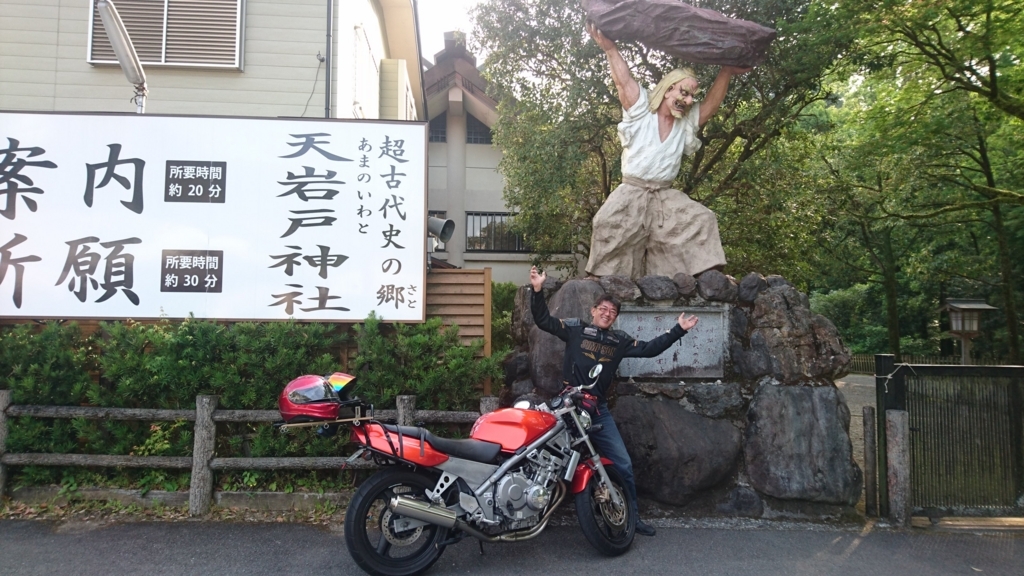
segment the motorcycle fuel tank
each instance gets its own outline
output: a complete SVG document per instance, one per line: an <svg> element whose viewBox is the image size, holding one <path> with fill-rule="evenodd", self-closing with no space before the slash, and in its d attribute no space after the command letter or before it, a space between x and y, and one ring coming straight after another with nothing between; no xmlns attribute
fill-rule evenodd
<svg viewBox="0 0 1024 576"><path fill-rule="evenodd" d="M472 439L501 444L502 451L513 452L519 448L532 442L554 426L557 421L554 415L544 412L512 408L505 408L483 415L477 420L472 429L470 435Z"/></svg>

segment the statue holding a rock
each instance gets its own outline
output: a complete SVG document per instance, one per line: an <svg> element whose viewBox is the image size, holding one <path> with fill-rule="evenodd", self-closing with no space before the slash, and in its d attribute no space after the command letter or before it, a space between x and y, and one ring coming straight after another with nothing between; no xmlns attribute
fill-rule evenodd
<svg viewBox="0 0 1024 576"><path fill-rule="evenodd" d="M587 29L608 57L612 75L623 109L623 119L617 128L622 146L622 182L611 194L594 217L589 261L585 271L594 276L626 274L634 278L649 275L671 276L679 272L695 275L709 269L724 266L726 262L715 215L708 209L672 186L684 155L692 155L702 146L696 132L719 110L732 75L745 73L746 69L724 66L702 102L695 102L699 82L689 68L674 69L665 76L648 96L631 74L616 45L591 24Z"/></svg>
<svg viewBox="0 0 1024 576"><path fill-rule="evenodd" d="M710 44L724 47L738 34L738 28L754 26L763 38L752 54L721 54L723 61L757 63L774 34L772 30L676 2L613 2L594 0L586 4L590 15L603 19L604 23L588 21L587 30L608 58L611 74L624 114L618 130L622 151L622 183L611 193L594 218L587 273L594 276L627 275L635 279L647 275L673 276L680 271L695 276L711 268L721 269L726 262L714 213L672 186L684 157L694 154L702 145L697 132L716 114L725 97L731 77L748 72L751 66L724 64L702 101L697 101L699 86L695 73L690 68L678 68L665 75L653 90L647 94L633 77L615 42L604 35L598 25L608 25L622 37L645 28L643 17L661 20L661 26L650 26L653 32L666 29L665 18L681 18L682 28L653 39L680 54L693 56L695 61L706 61L710 58L700 51ZM687 37L695 39L692 45L684 42ZM725 28L713 29L722 20Z"/></svg>

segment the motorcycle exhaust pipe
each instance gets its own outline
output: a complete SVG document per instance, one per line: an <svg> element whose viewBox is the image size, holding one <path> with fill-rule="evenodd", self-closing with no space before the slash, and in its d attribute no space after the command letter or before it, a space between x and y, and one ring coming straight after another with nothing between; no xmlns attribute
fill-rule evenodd
<svg viewBox="0 0 1024 576"><path fill-rule="evenodd" d="M456 526L457 514L452 510L403 496L395 496L389 503L390 510L396 514L450 529Z"/></svg>

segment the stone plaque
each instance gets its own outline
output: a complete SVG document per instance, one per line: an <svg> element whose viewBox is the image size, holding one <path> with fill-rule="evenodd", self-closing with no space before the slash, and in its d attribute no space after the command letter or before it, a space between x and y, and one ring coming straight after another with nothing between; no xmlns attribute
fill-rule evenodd
<svg viewBox="0 0 1024 576"><path fill-rule="evenodd" d="M719 378L724 376L728 329L728 307L678 307L660 308L623 306L613 328L623 331L639 340L651 340L672 328L681 312L697 315L699 321L696 327L656 358L626 358L621 363L618 372L619 377L652 378Z"/></svg>

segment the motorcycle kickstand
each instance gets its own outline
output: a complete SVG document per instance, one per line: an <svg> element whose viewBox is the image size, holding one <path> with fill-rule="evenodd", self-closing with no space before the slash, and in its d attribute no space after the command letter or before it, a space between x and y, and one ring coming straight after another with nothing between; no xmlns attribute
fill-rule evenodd
<svg viewBox="0 0 1024 576"><path fill-rule="evenodd" d="M483 541L481 540L477 540L479 545L479 547L480 555L484 555Z"/></svg>

